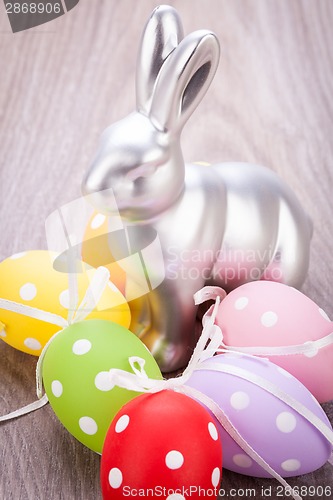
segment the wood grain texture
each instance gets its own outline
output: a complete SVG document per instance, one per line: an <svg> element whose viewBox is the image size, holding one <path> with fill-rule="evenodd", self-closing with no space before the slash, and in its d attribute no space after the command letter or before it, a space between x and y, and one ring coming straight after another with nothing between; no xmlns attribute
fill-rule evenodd
<svg viewBox="0 0 333 500"><path fill-rule="evenodd" d="M332 282L333 133L333 2L329 0L181 0L168 2L179 10L187 33L194 29L209 28L217 32L222 49L220 66L211 88L184 130L183 149L186 160L226 161L237 160L261 163L278 172L292 187L313 219L315 229L311 253L311 267L303 290L333 317ZM79 196L82 176L92 159L100 133L108 124L130 112L134 106L134 77L137 47L145 20L157 2L153 0L82 0L70 13L46 25L13 35L2 2L0 9L0 259L26 249L46 248L44 220L52 211ZM93 500L101 498L99 486L99 457L81 445L62 428L48 406L30 415L0 426L0 497L5 500ZM36 359L15 350L2 342L0 346L0 397L2 414L35 400L34 375ZM223 488L256 488L256 498L261 499L261 486L272 486L274 499L275 481L251 478L224 471ZM291 485L333 486L332 468L326 464L322 469L306 476L289 480ZM333 422L333 404L325 404L325 409Z"/></svg>

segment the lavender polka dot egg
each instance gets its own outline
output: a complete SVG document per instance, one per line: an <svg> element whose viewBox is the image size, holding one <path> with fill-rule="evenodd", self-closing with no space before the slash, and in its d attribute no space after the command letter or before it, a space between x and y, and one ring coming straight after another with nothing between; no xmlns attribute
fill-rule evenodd
<svg viewBox="0 0 333 500"><path fill-rule="evenodd" d="M326 313L313 301L295 288L280 283L265 281L258 281L245 284L228 294L219 307L216 323L221 327L223 333L225 345L235 347L276 347L306 344L323 338L333 332L333 325ZM315 346L305 354L280 355L268 356L271 361L290 372L306 386L319 402L325 402L333 399L333 343L319 349Z"/></svg>
<svg viewBox="0 0 333 500"><path fill-rule="evenodd" d="M332 432L332 427L326 415L319 404L308 390L296 378L280 367L265 359L228 353L217 356L201 364L202 369L195 371L192 375L187 384L213 399L225 413L241 435L256 452L278 473L285 478L311 472L321 467L328 459L332 450L332 445L310 422L277 397L250 381L233 374L225 373L208 368L207 363L213 364L222 369L242 370L255 376L263 378L291 396L313 413ZM271 477L268 473L251 458L243 450L230 436L216 419L216 423L223 445L223 467L242 474L258 477Z"/></svg>

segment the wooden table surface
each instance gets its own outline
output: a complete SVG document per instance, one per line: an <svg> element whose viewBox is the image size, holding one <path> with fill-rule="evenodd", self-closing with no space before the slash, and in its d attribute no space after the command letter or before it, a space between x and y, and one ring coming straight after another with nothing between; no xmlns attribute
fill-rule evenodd
<svg viewBox="0 0 333 500"><path fill-rule="evenodd" d="M168 2L180 11L186 32L208 27L217 33L222 49L219 69L209 92L185 127L182 144L186 160L226 161L233 160L261 163L276 171L295 191L315 223L310 268L303 290L333 317L332 285L333 203L333 2L329 0L178 0ZM153 0L82 0L71 12L51 22L28 31L12 34L2 1L0 7L0 260L21 250L46 248L44 222L49 213L79 196L81 179L94 154L100 133L109 124L134 109L134 75L138 42L146 19L157 2ZM0 499L7 500L90 500L101 498L99 483L100 457L81 445L64 429L48 406L29 415L0 426ZM35 399L34 377L36 359L0 342L0 387L1 415ZM255 488L257 499L265 498L260 493L262 486L274 488L271 498L278 498L275 480L255 479L225 471L222 486L231 497L233 488ZM292 485L333 486L333 468L328 464L312 474L289 480ZM323 406L333 421L333 403Z"/></svg>

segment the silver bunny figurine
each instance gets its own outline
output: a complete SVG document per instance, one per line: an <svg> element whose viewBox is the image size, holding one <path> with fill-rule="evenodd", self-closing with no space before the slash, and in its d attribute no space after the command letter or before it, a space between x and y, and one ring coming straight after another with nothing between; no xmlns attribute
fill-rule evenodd
<svg viewBox="0 0 333 500"><path fill-rule="evenodd" d="M195 343L194 328L196 309L193 303L193 294L206 284L215 284L230 290L245 282L261 279L269 279L300 287L308 270L312 224L293 193L276 174L264 167L243 163L223 163L210 166L195 164L184 164L180 143L182 128L207 91L217 69L219 57L219 43L214 33L204 30L196 31L184 37L181 22L176 11L171 6L159 6L152 13L145 27L139 52L136 79L137 111L104 130L99 151L83 182L83 192L91 197L96 209L110 215L111 202L105 194L112 187L121 217L133 231L131 238L139 248L149 231L156 230L162 246L165 270L165 280L147 295L148 307L143 307L140 319L136 318L131 328L137 333L150 315L149 326L140 335L149 347L164 371L172 371L184 366L190 357Z"/></svg>

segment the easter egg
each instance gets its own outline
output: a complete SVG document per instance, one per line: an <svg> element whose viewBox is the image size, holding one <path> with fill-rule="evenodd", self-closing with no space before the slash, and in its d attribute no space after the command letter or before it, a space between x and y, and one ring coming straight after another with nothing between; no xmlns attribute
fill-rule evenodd
<svg viewBox="0 0 333 500"><path fill-rule="evenodd" d="M228 294L219 307L216 323L221 327L226 346L241 347L261 346L270 347L287 346L303 344L320 339L333 332L333 324L323 310L309 298L296 289L280 283L265 281L246 283ZM333 344L317 349L315 348L308 353L279 356L266 356L272 361L288 371L301 381L321 403L333 399Z"/></svg>
<svg viewBox="0 0 333 500"><path fill-rule="evenodd" d="M141 395L125 405L115 417L107 434L103 450L101 464L101 486L104 500L119 499L136 496L145 496L144 492L151 491L157 496L163 499L180 499L189 498L198 499L204 496L204 492L212 498L217 498L216 489L220 485L222 462L222 449L217 429L209 413L199 404L187 396L169 390L165 390L157 393Z"/></svg>
<svg viewBox="0 0 333 500"><path fill-rule="evenodd" d="M109 321L92 319L76 323L62 330L53 340L46 351L42 369L43 381L47 396L54 411L66 429L82 443L96 452L101 452L106 433L110 425L112 419L122 406L139 393L113 386L108 376L109 369L116 368L131 371L129 357L138 356L146 360L145 368L148 376L159 380L162 376L157 364L148 350L138 337L122 326Z"/></svg>
<svg viewBox="0 0 333 500"><path fill-rule="evenodd" d="M215 401L249 445L282 477L301 475L316 470L328 460L333 447L324 436L306 419L279 398L252 382L237 375L203 368L209 362L218 368L244 370L248 373L264 379L297 400L315 415L331 431L332 427L322 408L312 395L296 378L280 367L265 359L228 353L216 356L201 365L203 369L195 371L186 385L195 388ZM219 422L215 420L223 445L223 467L242 474L258 477L270 477L269 473L256 463L230 436Z"/></svg>
<svg viewBox="0 0 333 500"><path fill-rule="evenodd" d="M65 272L58 271L52 266L56 253L41 250L36 250L16 254L0 263L0 298L10 300L67 318L69 305L68 276ZM0 321L4 326L0 333L1 339L15 348L30 354L39 355L47 342L61 327L14 312L0 309ZM120 292L110 280L97 306L87 317L111 320L126 327L130 324L130 313L128 305ZM77 278L79 302L83 299L95 270L84 263L82 273L77 273Z"/></svg>

